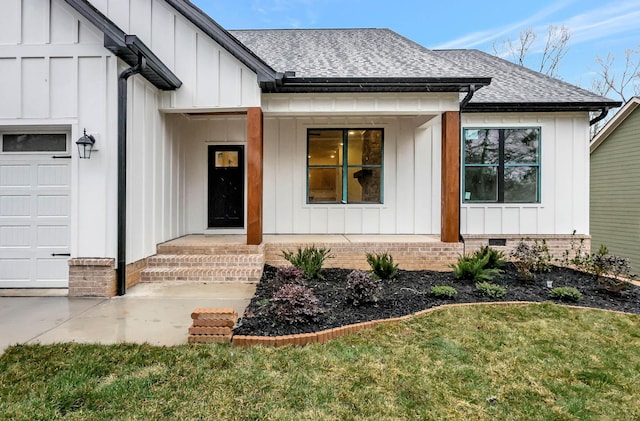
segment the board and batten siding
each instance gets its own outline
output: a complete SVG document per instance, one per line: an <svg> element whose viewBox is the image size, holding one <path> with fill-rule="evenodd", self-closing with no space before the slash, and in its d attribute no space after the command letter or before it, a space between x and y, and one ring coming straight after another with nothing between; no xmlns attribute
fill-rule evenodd
<svg viewBox="0 0 640 421"><path fill-rule="evenodd" d="M268 234L437 234L440 230L441 128L440 116L414 117L374 116L364 117L286 117L264 116L264 168L263 231ZM365 128L384 128L384 204L307 204L307 128Z"/></svg>
<svg viewBox="0 0 640 421"><path fill-rule="evenodd" d="M209 109L259 106L261 94L257 80L257 75L179 13L163 0L90 0L93 5L110 19L127 34L138 36L178 77L184 83L179 90L161 93L160 108L167 112L186 111L193 109Z"/></svg>
<svg viewBox="0 0 640 421"><path fill-rule="evenodd" d="M589 234L589 122L587 113L553 113L523 114L462 114L462 129L482 127L490 128L541 127L541 202L536 204L519 204L461 203L461 234L484 234L488 235L509 234L531 235L536 234L571 234L574 230L578 234Z"/></svg>
<svg viewBox="0 0 640 421"><path fill-rule="evenodd" d="M638 163L640 159L640 109L636 108L591 154L591 223L592 249L596 251L601 244L605 244L611 254L628 257L635 273L640 269L640 167Z"/></svg>
<svg viewBox="0 0 640 421"><path fill-rule="evenodd" d="M33 131L55 128L69 130L71 145L71 237L70 242L72 255L115 257L115 231L110 230L115 220L115 207L112 212L108 204L116 201L110 187L115 181L109 177L109 169L115 166L115 152L111 152L111 141L115 142L117 59L103 47L103 34L78 15L62 0L3 0L0 18L0 125L4 131L23 128ZM77 149L74 142L81 136L84 128L96 137L98 151L93 154L90 160L78 160Z"/></svg>

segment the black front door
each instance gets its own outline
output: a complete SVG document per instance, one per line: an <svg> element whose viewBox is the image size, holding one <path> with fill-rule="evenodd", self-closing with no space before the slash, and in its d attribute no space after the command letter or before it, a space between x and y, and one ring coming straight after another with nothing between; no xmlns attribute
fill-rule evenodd
<svg viewBox="0 0 640 421"><path fill-rule="evenodd" d="M208 228L244 228L244 146L237 146L209 145L208 150Z"/></svg>

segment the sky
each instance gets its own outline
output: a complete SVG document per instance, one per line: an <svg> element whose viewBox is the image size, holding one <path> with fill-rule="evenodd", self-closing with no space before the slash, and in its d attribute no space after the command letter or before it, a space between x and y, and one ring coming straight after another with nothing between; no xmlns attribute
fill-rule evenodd
<svg viewBox="0 0 640 421"><path fill-rule="evenodd" d="M491 53L507 39L516 40L523 29L531 28L539 34L537 42L532 47L531 64L537 60L544 45L544 36L549 25L566 26L570 31L569 49L559 66L558 76L565 81L588 88L598 67L596 57L606 58L609 53L615 55L614 68L620 72L625 61L625 49L640 49L640 0L520 0L480 2L476 0L437 1L433 0L190 0L226 29L357 28L388 28L428 48L474 48Z"/></svg>

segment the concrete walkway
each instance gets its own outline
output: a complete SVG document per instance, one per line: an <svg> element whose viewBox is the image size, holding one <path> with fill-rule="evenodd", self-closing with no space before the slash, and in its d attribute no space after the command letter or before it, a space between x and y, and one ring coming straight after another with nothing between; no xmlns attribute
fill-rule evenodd
<svg viewBox="0 0 640 421"><path fill-rule="evenodd" d="M131 288L125 296L108 299L53 297L0 297L0 355L8 346L20 343L37 343L46 344L62 342L96 343L107 344L124 342L147 343L154 345L171 345L186 344L191 320L190 315L193 310L200 307L234 308L241 316L255 292L255 284L210 284L199 282L153 283L139 284Z"/></svg>

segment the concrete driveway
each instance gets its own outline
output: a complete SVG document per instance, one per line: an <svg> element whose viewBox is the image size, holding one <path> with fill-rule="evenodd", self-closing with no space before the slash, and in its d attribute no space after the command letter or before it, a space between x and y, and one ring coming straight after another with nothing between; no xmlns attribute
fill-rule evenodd
<svg viewBox="0 0 640 421"><path fill-rule="evenodd" d="M9 346L20 343L37 343L46 344L62 342L96 343L107 344L124 342L145 343L156 345L171 345L186 344L191 321L190 313L198 307L234 308L241 316L255 292L255 284L210 284L198 282L178 282L176 283L139 284L131 288L125 296L108 299L55 297L0 297L0 355Z"/></svg>

